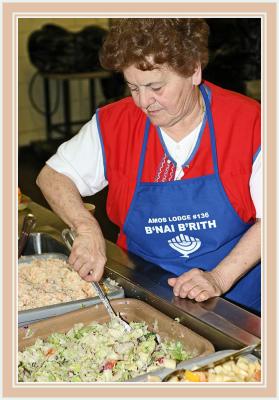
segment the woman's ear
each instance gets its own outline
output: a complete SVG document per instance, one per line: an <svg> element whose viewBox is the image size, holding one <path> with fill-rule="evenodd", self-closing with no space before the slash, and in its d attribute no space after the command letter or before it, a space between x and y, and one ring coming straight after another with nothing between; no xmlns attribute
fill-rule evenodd
<svg viewBox="0 0 279 400"><path fill-rule="evenodd" d="M202 78L202 74L201 67L200 63L199 63L196 68L194 74L192 76L192 83L195 87L196 86L200 85Z"/></svg>

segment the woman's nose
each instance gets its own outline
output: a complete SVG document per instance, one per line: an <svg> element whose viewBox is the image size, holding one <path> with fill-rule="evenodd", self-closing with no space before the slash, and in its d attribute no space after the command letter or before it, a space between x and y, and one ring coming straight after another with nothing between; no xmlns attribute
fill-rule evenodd
<svg viewBox="0 0 279 400"><path fill-rule="evenodd" d="M141 108L143 109L147 109L150 105L154 103L155 101L154 97L147 91L149 90L144 90L140 92L139 97L139 103Z"/></svg>

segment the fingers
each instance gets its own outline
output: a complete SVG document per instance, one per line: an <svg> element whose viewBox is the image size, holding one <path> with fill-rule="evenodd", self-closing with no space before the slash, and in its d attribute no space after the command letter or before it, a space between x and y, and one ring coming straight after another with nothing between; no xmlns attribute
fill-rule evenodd
<svg viewBox="0 0 279 400"><path fill-rule="evenodd" d="M212 296L209 296L209 293L205 291L202 291L200 294L195 297L195 301L200 302L202 302L207 300Z"/></svg>
<svg viewBox="0 0 279 400"><path fill-rule="evenodd" d="M94 281L99 281L102 277L104 269L104 267L106 263L106 258L102 256L99 256L89 262L85 257L80 258L78 257L73 261L69 259L69 263L73 268L80 276L80 277L89 282Z"/></svg>
<svg viewBox="0 0 279 400"><path fill-rule="evenodd" d="M183 298L187 298L192 299L198 302L204 301L212 297L219 296L221 292L220 288L216 284L216 282L212 279L211 274L195 268L187 272L176 278L171 278L167 281L173 288L174 295Z"/></svg>
<svg viewBox="0 0 279 400"><path fill-rule="evenodd" d="M75 239L71 253L68 260L69 263L72 267L80 276L80 277L89 282L92 281L99 281L103 274L105 265L107 260L105 254L105 248L94 242L91 237L88 237L80 235Z"/></svg>
<svg viewBox="0 0 279 400"><path fill-rule="evenodd" d="M176 282L176 278L169 278L168 280L168 284L173 287L174 286Z"/></svg>
<svg viewBox="0 0 279 400"><path fill-rule="evenodd" d="M197 285L187 291L189 292L185 294L185 297L189 297L187 298L192 299L196 300L199 296L200 297L203 291L204 291L202 287L198 285ZM186 292L187 288L185 291Z"/></svg>
<svg viewBox="0 0 279 400"><path fill-rule="evenodd" d="M194 271L192 270L188 272L187 272L176 278L175 279L175 283L173 287L173 292L175 296L178 296L182 298L187 298L190 293L190 292L196 285L195 280L192 279L194 275L192 271Z"/></svg>
<svg viewBox="0 0 279 400"><path fill-rule="evenodd" d="M107 259L102 257L93 265L95 266L91 269L88 268L90 268L92 264L86 264L80 271L80 276L84 278L83 279L89 282L96 281L98 282L102 278L104 270L104 267L106 263Z"/></svg>

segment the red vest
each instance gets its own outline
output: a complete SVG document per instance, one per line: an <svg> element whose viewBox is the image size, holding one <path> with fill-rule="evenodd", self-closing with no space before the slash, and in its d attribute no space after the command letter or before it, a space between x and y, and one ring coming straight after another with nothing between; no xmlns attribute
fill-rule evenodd
<svg viewBox="0 0 279 400"><path fill-rule="evenodd" d="M221 179L226 193L232 205L242 220L246 222L255 220L256 212L250 195L249 182L252 170L253 159L260 146L260 106L258 102L240 94L223 89L205 81L206 86L210 88L211 94L211 107L215 130L218 164ZM112 222L120 227L120 234L118 240L119 245L126 248L125 238L122 229L133 195L136 183L136 178L143 138L146 116L134 103L131 97L129 97L99 109L97 115L104 154L105 171L109 186L107 202L107 213ZM188 168L184 168L184 180L213 173L208 124L206 124L198 149ZM146 182L154 182L164 153L156 127L151 125L142 179Z"/></svg>

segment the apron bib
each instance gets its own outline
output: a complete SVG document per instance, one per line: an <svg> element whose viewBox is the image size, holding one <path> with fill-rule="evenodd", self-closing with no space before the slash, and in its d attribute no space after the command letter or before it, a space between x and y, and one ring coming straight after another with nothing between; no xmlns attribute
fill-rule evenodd
<svg viewBox="0 0 279 400"><path fill-rule="evenodd" d="M133 198L123 229L126 235L128 250L178 276L194 267L207 271L212 270L231 250L251 225L242 221L232 206L225 192L219 175L214 128L209 100L205 89L202 84L200 88L205 104L210 133L211 151L214 169L213 174L190 179L167 182L141 182L150 125L150 120L147 118L137 177L137 183ZM243 277L237 283L224 297L250 309L254 311L260 311L261 297L261 267L259 263Z"/></svg>

